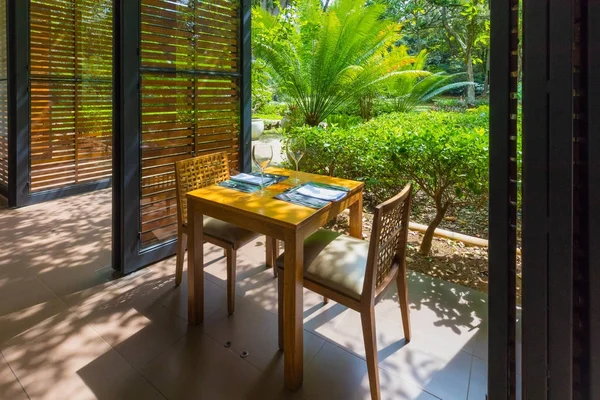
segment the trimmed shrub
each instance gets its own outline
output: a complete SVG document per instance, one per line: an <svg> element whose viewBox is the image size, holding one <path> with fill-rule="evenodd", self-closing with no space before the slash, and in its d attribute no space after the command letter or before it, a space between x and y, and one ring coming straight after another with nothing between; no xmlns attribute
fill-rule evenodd
<svg viewBox="0 0 600 400"><path fill-rule="evenodd" d="M345 129L334 126L327 129L306 127L293 129L288 135L303 136L307 144L307 152L300 167L305 171L364 181L367 199L377 203L396 193L406 182L411 181L429 197L437 212L436 216L430 223L421 247L422 254L429 254L434 230L442 220L449 207L470 204L486 204L488 195L489 121L489 107L483 106L463 113L443 112L399 113L380 116L368 122Z"/></svg>

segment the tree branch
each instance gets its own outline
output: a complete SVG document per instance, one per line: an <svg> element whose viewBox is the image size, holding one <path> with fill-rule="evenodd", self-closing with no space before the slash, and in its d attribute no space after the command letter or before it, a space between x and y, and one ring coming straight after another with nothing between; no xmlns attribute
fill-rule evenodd
<svg viewBox="0 0 600 400"><path fill-rule="evenodd" d="M451 35L456 39L459 44L459 45L463 52L467 53L467 45L448 21L447 18L447 9L443 6L442 13L442 18L443 24L445 28L448 32Z"/></svg>

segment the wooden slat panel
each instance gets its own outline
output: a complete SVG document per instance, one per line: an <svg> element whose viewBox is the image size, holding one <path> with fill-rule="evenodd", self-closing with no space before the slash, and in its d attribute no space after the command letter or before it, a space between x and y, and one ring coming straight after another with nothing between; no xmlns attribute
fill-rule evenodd
<svg viewBox="0 0 600 400"><path fill-rule="evenodd" d="M111 174L112 126L112 0L32 0L30 8L31 108L31 191L33 192L109 178Z"/></svg>
<svg viewBox="0 0 600 400"><path fill-rule="evenodd" d="M239 70L238 44L239 36L239 2L229 2L225 1L209 4L205 2L195 1L144 0L141 9L142 66L146 67L159 68L172 68L188 70L204 70L235 71Z"/></svg>
<svg viewBox="0 0 600 400"><path fill-rule="evenodd" d="M239 91L237 78L219 77L177 73L182 70L190 71L213 70L234 74L239 72L239 1L216 0L212 2L179 0L141 0L141 67L159 68L171 72L142 74L141 91L142 107L142 161L140 214L142 246L148 246L174 237L177 231L176 216L174 162L204 153L222 150L229 151L232 167L237 167L239 132Z"/></svg>

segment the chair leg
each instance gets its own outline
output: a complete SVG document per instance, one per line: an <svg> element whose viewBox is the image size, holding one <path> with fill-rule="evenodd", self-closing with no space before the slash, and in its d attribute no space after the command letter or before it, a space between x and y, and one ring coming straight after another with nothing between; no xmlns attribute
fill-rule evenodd
<svg viewBox="0 0 600 400"><path fill-rule="evenodd" d="M399 301L402 315L402 320L404 333L406 342L410 342L411 338L410 313L408 303L408 299L407 280L405 271L399 270L397 277L397 284Z"/></svg>
<svg viewBox="0 0 600 400"><path fill-rule="evenodd" d="M177 287L181 284L183 271L183 267L184 257L187 246L187 235L180 230L178 230L178 241L177 245L176 266L175 283Z"/></svg>
<svg viewBox="0 0 600 400"><path fill-rule="evenodd" d="M329 299L328 298L324 296L323 298L323 302L324 304L328 304L329 303Z"/></svg>
<svg viewBox="0 0 600 400"><path fill-rule="evenodd" d="M283 326L283 311L284 303L283 305L284 291L284 276L283 271L278 271L278 345L280 350L284 350Z"/></svg>
<svg viewBox="0 0 600 400"><path fill-rule="evenodd" d="M369 310L363 310L361 313L361 318L365 348L368 372L371 396L373 400L380 400L380 392L378 368L378 358L376 337L375 320L374 307L370 307Z"/></svg>
<svg viewBox="0 0 600 400"><path fill-rule="evenodd" d="M234 313L235 305L235 297L236 275L236 250L232 247L226 248L227 260L227 300L228 314L231 315Z"/></svg>

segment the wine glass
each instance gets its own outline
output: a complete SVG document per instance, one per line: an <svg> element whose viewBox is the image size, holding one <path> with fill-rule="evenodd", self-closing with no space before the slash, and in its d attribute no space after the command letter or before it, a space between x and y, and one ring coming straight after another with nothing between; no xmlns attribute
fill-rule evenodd
<svg viewBox="0 0 600 400"><path fill-rule="evenodd" d="M273 157L273 150L271 145L254 145L252 149L252 158L254 163L261 173L260 194L264 194L264 171L268 166L271 162Z"/></svg>
<svg viewBox="0 0 600 400"><path fill-rule="evenodd" d="M299 170L299 163L306 151L306 141L302 138L291 138L287 141L286 150L289 159L295 163L296 170L296 174L295 179L291 180L292 183L299 183L300 179L298 178Z"/></svg>

